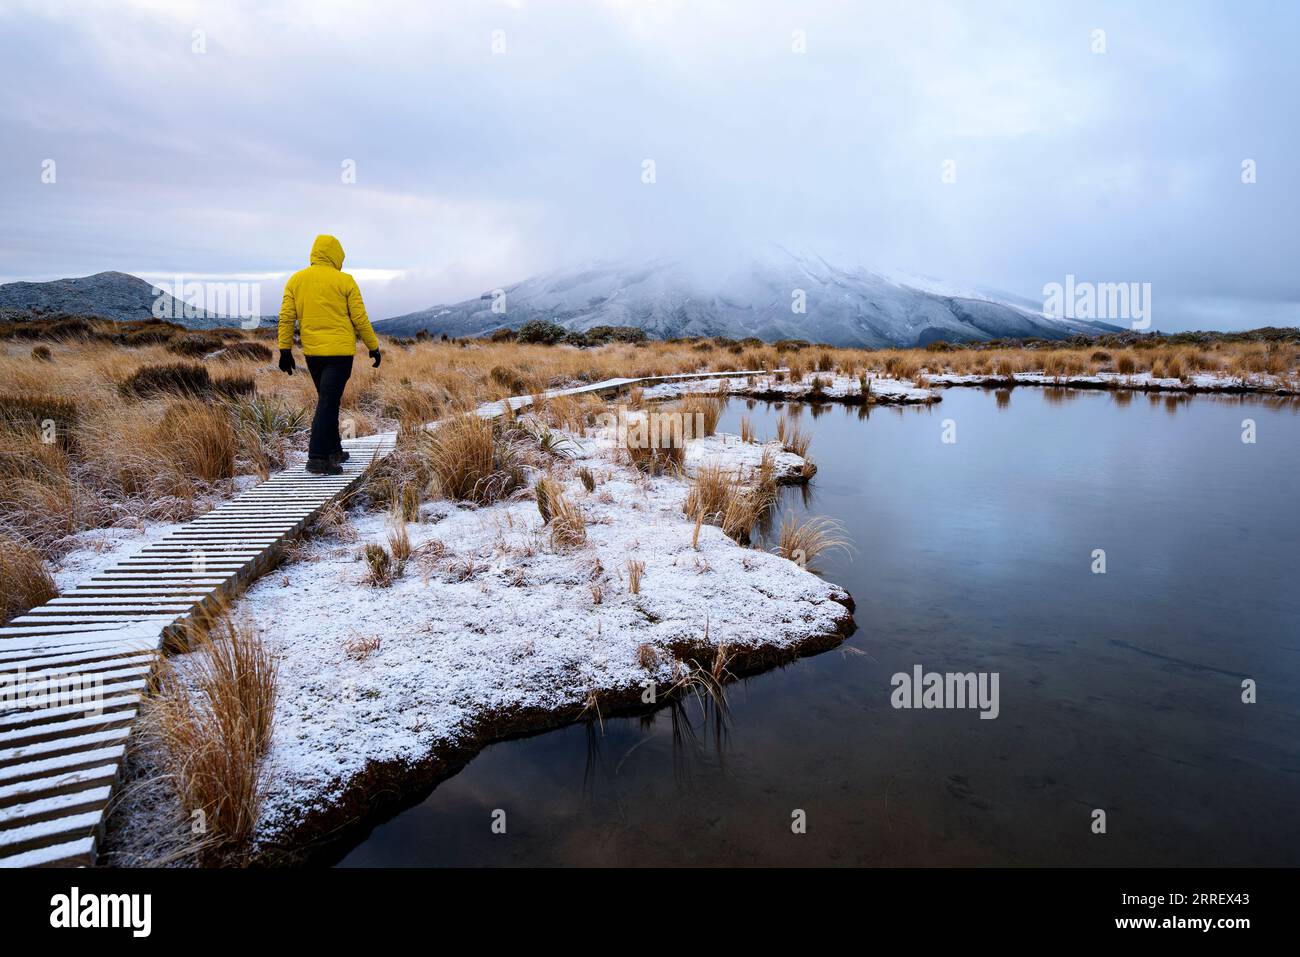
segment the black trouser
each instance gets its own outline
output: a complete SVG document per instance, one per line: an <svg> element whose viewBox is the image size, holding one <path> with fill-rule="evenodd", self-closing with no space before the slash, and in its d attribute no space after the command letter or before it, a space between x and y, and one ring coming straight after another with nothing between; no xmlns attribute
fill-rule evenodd
<svg viewBox="0 0 1300 957"><path fill-rule="evenodd" d="M339 423L339 415L341 398L352 370L353 356L322 356L306 355L305 359L318 394L318 400L312 424L309 446L309 457L313 459L325 459L342 451Z"/></svg>

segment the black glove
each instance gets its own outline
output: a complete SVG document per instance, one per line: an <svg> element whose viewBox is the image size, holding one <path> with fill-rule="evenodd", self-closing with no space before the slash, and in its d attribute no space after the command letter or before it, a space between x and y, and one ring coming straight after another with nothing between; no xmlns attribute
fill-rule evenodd
<svg viewBox="0 0 1300 957"><path fill-rule="evenodd" d="M279 369L290 375L294 373L296 366L294 358L291 349L280 349Z"/></svg>
<svg viewBox="0 0 1300 957"><path fill-rule="evenodd" d="M381 355L380 350L377 348L369 351L369 355L373 360L373 367L378 368L381 363Z"/></svg>

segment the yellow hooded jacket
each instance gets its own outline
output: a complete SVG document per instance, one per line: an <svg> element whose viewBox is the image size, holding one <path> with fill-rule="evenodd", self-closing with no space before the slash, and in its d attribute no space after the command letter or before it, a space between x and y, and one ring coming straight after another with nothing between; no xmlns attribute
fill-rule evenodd
<svg viewBox="0 0 1300 957"><path fill-rule="evenodd" d="M281 349L292 348L295 321L299 326L303 352L307 355L328 356L354 355L358 336L363 340L368 350L379 349L378 340L368 319L357 283L350 274L341 272L345 254L340 242L332 235L318 235L313 243L309 266L293 274L286 283L278 325L278 344Z"/></svg>

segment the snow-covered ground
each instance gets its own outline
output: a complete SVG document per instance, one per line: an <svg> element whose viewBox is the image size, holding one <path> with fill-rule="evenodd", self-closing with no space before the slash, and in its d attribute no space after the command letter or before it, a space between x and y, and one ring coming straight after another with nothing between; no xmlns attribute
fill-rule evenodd
<svg viewBox="0 0 1300 957"><path fill-rule="evenodd" d="M471 751L524 718L539 726L578 716L581 711L635 703L652 680L662 695L695 666L711 667L718 647L740 664L779 660L839 642L851 618L843 590L772 552L739 546L714 526L703 525L693 546L694 523L681 510L690 483L681 477L643 477L601 444L590 440L572 445L572 460L556 459L550 471L585 518L587 543L569 548L553 546L530 491L491 507L463 507L442 501L424 505L423 521L406 525L414 553L402 576L387 588L370 585L361 552L367 542L385 543L392 526L386 514L354 514L355 540L317 539L302 548L301 558L254 583L236 610L260 629L279 661L279 692L272 747L266 761L267 797L257 834L265 847L341 824L337 808L364 806L376 766L383 766L389 783L405 769L429 768L457 752ZM743 469L756 466L762 447L721 435L692 443L687 470L710 461ZM780 473L797 476L804 461L773 447ZM639 595L630 590L631 563L643 563ZM585 466L598 484L588 493L576 475Z"/></svg>
<svg viewBox="0 0 1300 957"><path fill-rule="evenodd" d="M1156 377L1147 372L1127 375L1103 372L1089 375L1048 375L1040 373L1016 373L1011 377L1019 384L1050 386L1071 386L1089 388L1112 388L1167 391L1261 391L1282 394L1293 394L1294 388L1285 378L1263 374L1254 374L1244 377L1218 373L1195 373L1184 378ZM939 386L992 385L1006 384L1007 376L941 374L926 376L929 384Z"/></svg>
<svg viewBox="0 0 1300 957"><path fill-rule="evenodd" d="M805 374L802 379L793 381L787 376L779 378L773 374L711 380L698 380L660 384L643 390L644 397L653 400L669 399L690 393L716 393L722 395L747 396L796 400L864 401L861 382L858 378L824 372ZM870 378L870 399L878 403L897 404L929 403L939 401L938 394L911 381L877 376Z"/></svg>

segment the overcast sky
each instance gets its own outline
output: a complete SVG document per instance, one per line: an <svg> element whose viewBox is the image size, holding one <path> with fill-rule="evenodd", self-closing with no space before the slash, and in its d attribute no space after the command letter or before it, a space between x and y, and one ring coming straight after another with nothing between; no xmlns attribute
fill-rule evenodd
<svg viewBox="0 0 1300 957"><path fill-rule="evenodd" d="M286 273L302 266L315 233L339 235L375 318L469 297L526 276L591 260L669 254L721 261L767 240L814 250L841 262L1002 288L1041 301L1043 284L1065 279L1151 282L1154 326L1165 329L1300 324L1300 108L1300 4L1276 2L921 2L513 2L363 3L12 2L0 0L0 280L45 279L117 269L148 277L259 277L274 312ZM1257 183L1242 183L1242 161L1254 160ZM42 162L55 159L56 182L42 183ZM356 183L343 183L343 161L355 160ZM655 183L642 182L644 160L655 161Z"/></svg>

